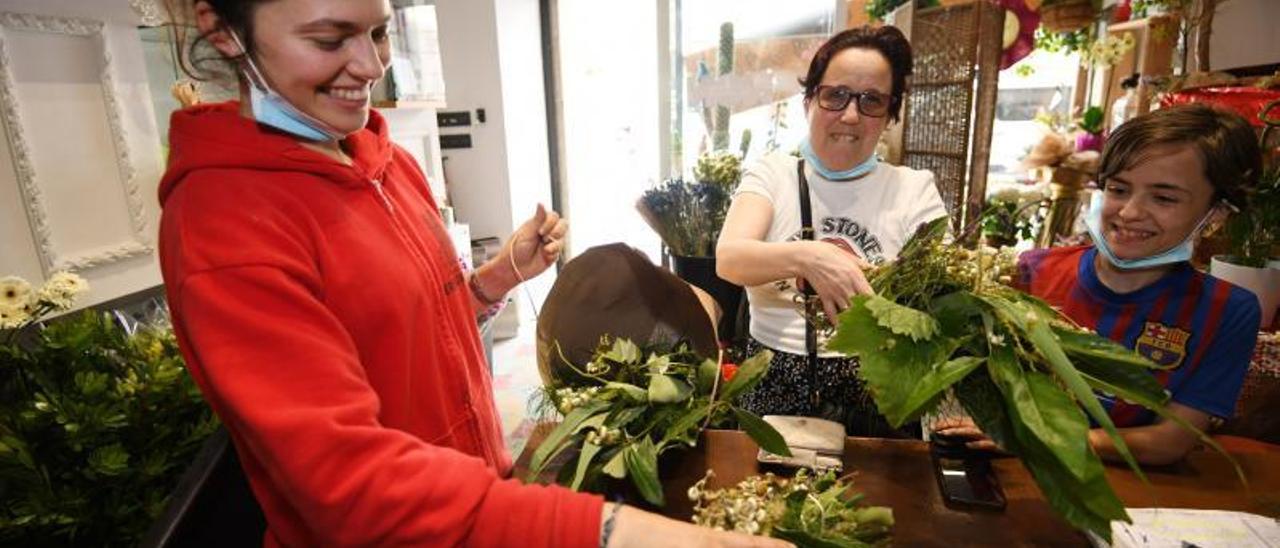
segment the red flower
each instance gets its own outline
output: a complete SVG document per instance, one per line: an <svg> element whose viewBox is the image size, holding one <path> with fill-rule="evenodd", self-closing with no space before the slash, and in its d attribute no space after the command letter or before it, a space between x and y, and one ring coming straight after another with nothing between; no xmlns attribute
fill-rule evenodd
<svg viewBox="0 0 1280 548"><path fill-rule="evenodd" d="M723 380L727 382L731 380L737 372L739 367L737 364L731 363L725 363L721 365L721 371Z"/></svg>

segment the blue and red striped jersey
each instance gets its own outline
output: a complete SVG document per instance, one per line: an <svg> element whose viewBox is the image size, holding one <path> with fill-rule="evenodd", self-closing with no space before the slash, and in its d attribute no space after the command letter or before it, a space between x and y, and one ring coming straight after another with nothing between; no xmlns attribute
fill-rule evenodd
<svg viewBox="0 0 1280 548"><path fill-rule="evenodd" d="M1019 257L1020 287L1052 305L1080 325L1121 344L1170 369L1153 372L1174 401L1218 417L1230 419L1255 345L1260 318L1260 306L1254 293L1196 270L1184 262L1154 283L1136 291L1120 294L1102 284L1095 269L1096 249L1091 245L1031 250ZM1140 406L1098 394L1118 428L1153 424L1157 415Z"/></svg>

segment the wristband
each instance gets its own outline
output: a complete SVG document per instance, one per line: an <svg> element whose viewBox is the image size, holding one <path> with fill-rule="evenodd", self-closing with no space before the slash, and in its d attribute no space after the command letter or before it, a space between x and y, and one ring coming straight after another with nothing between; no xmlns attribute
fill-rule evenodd
<svg viewBox="0 0 1280 548"><path fill-rule="evenodd" d="M615 523L615 519L623 505L621 502L615 502L613 509L605 520L602 526L600 540L600 548L607 548Z"/></svg>
<svg viewBox="0 0 1280 548"><path fill-rule="evenodd" d="M502 298L491 298L486 295L480 286L478 275L478 270L472 270L468 277L468 286L473 296L484 305L491 306L498 303Z"/></svg>

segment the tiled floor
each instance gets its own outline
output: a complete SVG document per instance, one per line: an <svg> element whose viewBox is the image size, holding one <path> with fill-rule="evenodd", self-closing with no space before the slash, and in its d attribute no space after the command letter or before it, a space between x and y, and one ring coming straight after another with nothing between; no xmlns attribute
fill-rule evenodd
<svg viewBox="0 0 1280 548"><path fill-rule="evenodd" d="M530 282L528 293L522 288L517 291L515 297L520 304L521 321L515 337L495 342L493 349L493 379L495 403L502 423L505 441L513 459L518 456L533 429L532 411L533 395L543 385L538 372L535 348L536 315L530 303L536 301L540 306L552 282L552 276L544 275Z"/></svg>

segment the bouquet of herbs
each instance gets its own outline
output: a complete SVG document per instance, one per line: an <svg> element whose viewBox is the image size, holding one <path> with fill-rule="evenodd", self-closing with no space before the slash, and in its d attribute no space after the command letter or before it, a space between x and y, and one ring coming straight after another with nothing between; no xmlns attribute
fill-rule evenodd
<svg viewBox="0 0 1280 548"><path fill-rule="evenodd" d="M702 429L712 426L726 426L734 421L765 450L782 455L790 454L780 434L760 418L733 405L735 398L758 383L766 373L772 354L766 351L744 361L730 378L725 379L718 361L694 355L683 342L671 347L642 348L628 340L603 338L591 362L576 368L580 381L571 386L547 387L543 395L564 418L533 454L528 477L532 482L557 455L573 448L577 455L559 470L558 481L574 489L605 491L605 478L629 479L646 501L661 507L665 501L658 475L658 457L667 450L694 446Z"/></svg>
<svg viewBox="0 0 1280 548"><path fill-rule="evenodd" d="M1105 430L1124 459L1145 482L1145 477L1093 391L1099 390L1143 406L1194 432L1194 427L1164 409L1169 397L1150 372L1157 366L1128 349L1077 326L1042 301L1007 286L1015 272L1014 256L1009 250L970 250L944 244L945 218L923 226L906 245L896 261L877 268L868 277L877 295L855 297L839 318L837 330L828 348L861 358L859 373L868 384L880 410L895 427L935 409L949 388L977 425L1004 449L1021 458L1052 508L1071 524L1109 538L1111 520L1127 520L1126 510L1105 479L1103 466L1086 441L1091 419ZM1203 442L1218 448L1207 436L1196 431Z"/></svg>
<svg viewBox="0 0 1280 548"><path fill-rule="evenodd" d="M131 333L106 314L86 311L38 326L44 314L69 309L76 296L88 287L77 275L58 273L39 290L12 276L0 280L0 483L0 544L134 546L163 509L181 474L203 442L218 424L185 369L172 332L159 326L145 326Z"/></svg>
<svg viewBox="0 0 1280 548"><path fill-rule="evenodd" d="M741 178L741 160L733 153L717 153L700 157L694 169L695 182L687 182L680 178L670 179L644 193L636 205L643 218L657 233L674 255L700 257L714 256L716 243L735 188Z"/></svg>
<svg viewBox="0 0 1280 548"><path fill-rule="evenodd" d="M861 507L862 495L853 491L851 485L830 471L818 476L802 468L790 479L778 477L770 473L748 477L734 487L709 491L705 486L711 472L689 489L688 495L695 504L692 520L696 524L721 530L728 530L783 539L802 547L829 547L846 548L888 545L894 521L892 510L886 507Z"/></svg>

